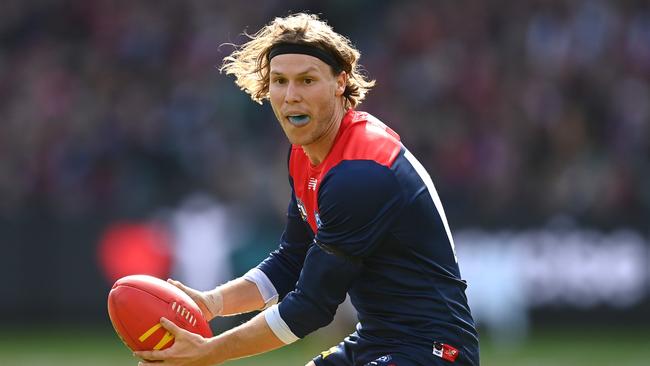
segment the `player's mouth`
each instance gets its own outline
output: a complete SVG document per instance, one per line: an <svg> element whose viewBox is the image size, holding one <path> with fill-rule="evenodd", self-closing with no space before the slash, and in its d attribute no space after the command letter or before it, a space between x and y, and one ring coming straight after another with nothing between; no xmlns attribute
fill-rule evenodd
<svg viewBox="0 0 650 366"><path fill-rule="evenodd" d="M289 114L291 115L287 115L287 120L293 125L297 127L300 127L305 125L309 123L310 119L310 116L305 114Z"/></svg>

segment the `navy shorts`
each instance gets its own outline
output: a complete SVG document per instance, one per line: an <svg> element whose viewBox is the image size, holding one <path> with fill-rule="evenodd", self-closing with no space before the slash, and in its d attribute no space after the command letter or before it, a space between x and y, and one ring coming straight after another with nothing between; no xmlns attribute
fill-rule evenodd
<svg viewBox="0 0 650 366"><path fill-rule="evenodd" d="M441 358L434 356L430 350L423 351L419 349L407 349L403 346L379 348L368 344L359 339L358 334L354 333L344 339L344 341L315 357L313 360L316 366L457 366L478 365L478 351L476 355L472 354L463 355L453 362L446 361Z"/></svg>
<svg viewBox="0 0 650 366"><path fill-rule="evenodd" d="M364 357L359 355L355 355L351 348L357 342L358 338L355 333L347 337L344 341L315 357L313 360L316 366L424 366L420 363L410 360L404 355L387 351L386 354L376 355L377 354Z"/></svg>
<svg viewBox="0 0 650 366"><path fill-rule="evenodd" d="M316 366L396 366L420 366L419 362L417 364L398 355L392 354L387 354L379 357L372 361L366 363L362 365L361 363L354 363L353 359L348 355L347 356L342 347L339 346L333 347L329 350L322 353L313 359Z"/></svg>

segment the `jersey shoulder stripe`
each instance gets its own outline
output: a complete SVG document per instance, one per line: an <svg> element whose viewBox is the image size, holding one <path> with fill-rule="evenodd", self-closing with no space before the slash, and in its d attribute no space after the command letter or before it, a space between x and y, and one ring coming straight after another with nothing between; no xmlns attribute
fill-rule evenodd
<svg viewBox="0 0 650 366"><path fill-rule="evenodd" d="M349 121L344 120L345 125L342 124L341 128L343 129L339 143L335 145L330 153L332 158L330 161L333 166L344 160L371 160L385 166L390 167L398 155L401 149L401 144L399 135L383 123L373 116L365 112L358 112L354 111L348 115Z"/></svg>

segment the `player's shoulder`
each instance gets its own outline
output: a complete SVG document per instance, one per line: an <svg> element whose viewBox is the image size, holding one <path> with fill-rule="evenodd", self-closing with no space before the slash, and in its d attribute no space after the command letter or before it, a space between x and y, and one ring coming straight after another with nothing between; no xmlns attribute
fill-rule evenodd
<svg viewBox="0 0 650 366"><path fill-rule="evenodd" d="M334 148L332 152L340 161L355 160L371 160L385 166L390 166L398 155L402 147L399 135L384 123L372 115L366 112L350 110L346 115L341 126L342 129L340 139Z"/></svg>
<svg viewBox="0 0 650 366"><path fill-rule="evenodd" d="M401 191L400 185L394 171L389 167L372 160L344 160L329 170L323 179L319 191L319 201L328 202L331 200L334 202L342 200L356 206L358 202L379 201L395 195L399 195Z"/></svg>

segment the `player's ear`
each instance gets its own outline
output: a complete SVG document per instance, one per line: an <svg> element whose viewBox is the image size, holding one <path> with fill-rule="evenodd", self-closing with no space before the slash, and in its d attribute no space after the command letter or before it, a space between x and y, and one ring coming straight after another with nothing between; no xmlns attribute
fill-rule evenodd
<svg viewBox="0 0 650 366"><path fill-rule="evenodd" d="M336 77L336 81L337 85L335 93L336 96L339 97L343 95L345 91L347 84L348 79L348 75L345 71L341 71Z"/></svg>

